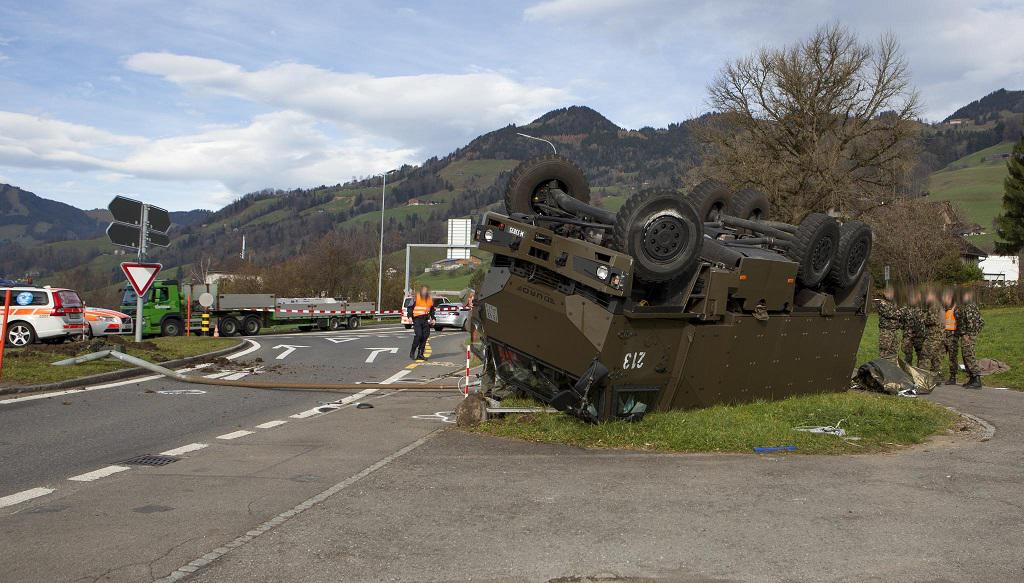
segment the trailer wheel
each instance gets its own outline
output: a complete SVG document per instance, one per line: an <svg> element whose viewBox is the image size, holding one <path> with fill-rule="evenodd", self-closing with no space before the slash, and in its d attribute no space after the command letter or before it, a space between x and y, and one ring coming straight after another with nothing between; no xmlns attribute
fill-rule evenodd
<svg viewBox="0 0 1024 583"><path fill-rule="evenodd" d="M681 277L689 272L696 266L702 245L703 227L697 212L690 203L671 191L645 191L632 195L617 213L614 228L614 245L618 250L630 254L634 259L634 273L640 279L649 282L665 282Z"/></svg>
<svg viewBox="0 0 1024 583"><path fill-rule="evenodd" d="M356 316L350 316L347 321L346 326L348 330L355 330L359 328L361 324L361 320Z"/></svg>
<svg viewBox="0 0 1024 583"><path fill-rule="evenodd" d="M182 335L182 322L176 318L168 318L161 323L161 336L174 337Z"/></svg>
<svg viewBox="0 0 1024 583"><path fill-rule="evenodd" d="M766 194L756 190L747 188L739 191L732 196L726 208L726 214L742 219L753 220L764 220L768 219L770 211L770 203Z"/></svg>
<svg viewBox="0 0 1024 583"><path fill-rule="evenodd" d="M828 215L820 213L812 213L801 222L796 231L792 244L786 254L792 260L798 263L797 281L805 287L815 287L823 281L832 267L839 244L840 230L837 221Z"/></svg>
<svg viewBox="0 0 1024 583"><path fill-rule="evenodd" d="M538 205L546 202L547 198L545 193L548 188L555 187L575 198L588 203L590 199L589 185L582 170L571 160L556 154L549 154L524 161L515 168L509 181L505 194L505 207L508 214L516 213L533 214L543 213Z"/></svg>
<svg viewBox="0 0 1024 583"><path fill-rule="evenodd" d="M249 315L243 320L242 327L242 334L248 336L254 336L259 334L263 324L258 316Z"/></svg>
<svg viewBox="0 0 1024 583"><path fill-rule="evenodd" d="M220 319L218 323L220 336L231 337L237 335L242 327L236 318L230 316Z"/></svg>
<svg viewBox="0 0 1024 583"><path fill-rule="evenodd" d="M685 198L693 207L702 222L718 221L728 205L732 195L726 186L714 180L705 180L694 188Z"/></svg>
<svg viewBox="0 0 1024 583"><path fill-rule="evenodd" d="M332 317L329 321L329 328L332 330L340 330L342 327L342 322L340 318L336 317Z"/></svg>
<svg viewBox="0 0 1024 583"><path fill-rule="evenodd" d="M872 231L868 225L860 221L849 221L841 226L840 231L839 243L835 259L827 278L827 285L834 290L838 291L848 289L858 281L866 268L872 247Z"/></svg>

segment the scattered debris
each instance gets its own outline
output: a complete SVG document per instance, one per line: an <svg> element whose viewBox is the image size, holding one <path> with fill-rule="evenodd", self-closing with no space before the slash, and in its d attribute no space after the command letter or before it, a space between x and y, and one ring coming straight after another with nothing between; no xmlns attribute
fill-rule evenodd
<svg viewBox="0 0 1024 583"><path fill-rule="evenodd" d="M355 408L360 409L370 409L374 408L374 405L370 404L371 403L360 402L355 405Z"/></svg>
<svg viewBox="0 0 1024 583"><path fill-rule="evenodd" d="M457 426L462 427L470 427L477 426L486 419L487 400L478 393L471 393L459 403L454 412L455 414Z"/></svg>

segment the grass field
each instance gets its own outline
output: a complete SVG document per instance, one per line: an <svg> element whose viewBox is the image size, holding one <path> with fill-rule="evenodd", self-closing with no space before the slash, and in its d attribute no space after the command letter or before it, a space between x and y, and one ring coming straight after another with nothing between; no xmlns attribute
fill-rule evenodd
<svg viewBox="0 0 1024 583"><path fill-rule="evenodd" d="M145 341L139 345L121 337L98 339L85 343L76 342L57 345L39 344L19 349L6 348L0 386L18 386L54 382L131 367L127 363L108 358L78 365L64 366L53 366L51 362L109 348L111 343L123 345L127 353L156 363L197 355L230 347L238 343L238 339L201 337L161 337Z"/></svg>
<svg viewBox="0 0 1024 583"><path fill-rule="evenodd" d="M996 308L984 310L985 327L978 339L977 354L979 358L992 358L1010 364L1011 370L1005 373L983 377L983 381L987 386L1011 388L1024 391L1024 308ZM878 357L878 339L877 316L871 314L861 342L857 360L859 364Z"/></svg>
<svg viewBox="0 0 1024 583"><path fill-rule="evenodd" d="M951 163L941 170L932 174L929 183L930 197L935 200L949 200L961 207L971 220L978 223L986 230L987 235L973 236L968 239L983 249L990 251L994 240L992 221L1002 210L1003 180L1007 174L1005 159L1000 158L999 154L1011 152L1014 143L1005 142L995 146L976 152Z"/></svg>

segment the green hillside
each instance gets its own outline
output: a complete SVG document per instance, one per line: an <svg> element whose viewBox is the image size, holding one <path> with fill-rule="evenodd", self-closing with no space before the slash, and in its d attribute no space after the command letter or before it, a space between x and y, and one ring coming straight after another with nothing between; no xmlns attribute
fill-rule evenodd
<svg viewBox="0 0 1024 583"><path fill-rule="evenodd" d="M936 200L948 200L961 207L971 220L978 223L986 230L986 234L969 237L973 243L986 250L991 251L994 238L992 220L1002 211L1003 180L1007 174L1006 161L1001 155L1009 153L1013 147L1013 142L1004 142L965 156L949 164L944 168L931 175L929 185L931 197Z"/></svg>

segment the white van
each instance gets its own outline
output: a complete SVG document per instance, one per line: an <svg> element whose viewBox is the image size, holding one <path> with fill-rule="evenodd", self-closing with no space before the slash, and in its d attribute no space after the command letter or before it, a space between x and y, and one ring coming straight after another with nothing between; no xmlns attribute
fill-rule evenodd
<svg viewBox="0 0 1024 583"><path fill-rule="evenodd" d="M5 340L8 345L18 347L29 345L37 341L53 343L62 342L70 337L83 334L86 324L83 312L84 306L77 292L68 289L47 287L19 286L0 286L0 322L3 321L3 302L7 291L10 290L10 307Z"/></svg>

